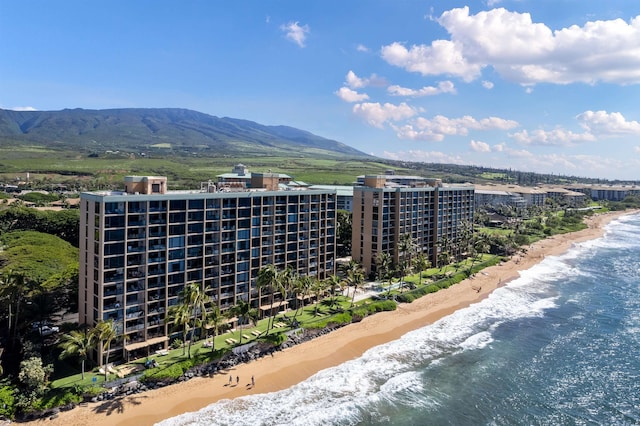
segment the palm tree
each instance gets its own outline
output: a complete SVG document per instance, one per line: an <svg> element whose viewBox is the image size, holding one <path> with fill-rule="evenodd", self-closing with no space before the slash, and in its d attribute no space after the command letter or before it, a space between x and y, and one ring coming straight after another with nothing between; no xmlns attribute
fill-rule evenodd
<svg viewBox="0 0 640 426"><path fill-rule="evenodd" d="M241 299L236 301L236 304L231 308L231 312L238 317L238 329L240 333L240 344L242 344L243 333L242 332L242 325L249 320L249 312L251 311L251 307L249 303Z"/></svg>
<svg viewBox="0 0 640 426"><path fill-rule="evenodd" d="M335 291L339 287L342 282L342 278L337 275L329 275L325 280L326 284L330 291L331 297L331 306L335 305L336 301Z"/></svg>
<svg viewBox="0 0 640 426"><path fill-rule="evenodd" d="M420 271L419 274L419 281L421 285L422 283L422 277L423 271L431 267L431 263L424 254L425 253L420 253L416 258L414 263L416 268Z"/></svg>
<svg viewBox="0 0 640 426"><path fill-rule="evenodd" d="M299 313L300 309L304 307L304 302L308 295L312 286L313 278L306 275L297 275L297 273L292 282L293 283L292 287L294 295L296 299L296 310L293 317L295 319Z"/></svg>
<svg viewBox="0 0 640 426"><path fill-rule="evenodd" d="M349 278L360 270L362 269L359 263L352 259L345 264L340 265L340 270L344 276L344 280L349 286L351 283ZM348 298L348 291L347 296Z"/></svg>
<svg viewBox="0 0 640 426"><path fill-rule="evenodd" d="M82 379L84 380L85 376L85 363L91 350L95 348L97 343L95 334L90 332L88 333L85 331L74 330L67 334L63 335L62 341L58 346L63 349L59 356L61 360L71 356L78 356L81 360Z"/></svg>
<svg viewBox="0 0 640 426"><path fill-rule="evenodd" d="M294 272L291 267L288 267L282 271L278 275L278 279L276 280L274 290L281 294L282 299L282 303L286 302L288 293L292 285ZM276 316L272 311L271 328L273 328Z"/></svg>
<svg viewBox="0 0 640 426"><path fill-rule="evenodd" d="M314 277L310 280L310 289L314 294L316 298L315 310L314 315L318 315L319 307L323 293L325 292L326 287L324 283L320 280Z"/></svg>
<svg viewBox="0 0 640 426"><path fill-rule="evenodd" d="M472 246L473 253L471 265L470 264L468 275L470 275L473 268L476 260L480 260L483 254L489 252L490 248L489 242L486 234L480 232L475 235L474 240Z"/></svg>
<svg viewBox="0 0 640 426"><path fill-rule="evenodd" d="M270 312L271 316L273 314L274 296L275 290L274 290L280 278L280 274L275 265L269 264L260 269L258 273L256 281L256 285L258 289L261 297L263 290L269 291L270 295L270 304L271 302ZM267 328L267 334L269 333L270 327L268 323Z"/></svg>
<svg viewBox="0 0 640 426"><path fill-rule="evenodd" d="M413 254L415 251L417 246L415 241L412 237L410 233L405 233L400 236L398 244L399 257L401 257L400 268L401 273L400 290L402 291L405 276L411 273L412 268L412 264Z"/></svg>
<svg viewBox="0 0 640 426"><path fill-rule="evenodd" d="M393 276L392 259L391 255L386 252L381 252L376 255L376 279L383 281L381 282L388 281L388 289L389 293L391 290L391 280Z"/></svg>
<svg viewBox="0 0 640 426"><path fill-rule="evenodd" d="M346 282L354 288L353 292L351 305L354 306L355 296L358 288L364 281L364 272L360 264L354 261L355 260L351 260L346 264L344 265L343 272L346 272Z"/></svg>
<svg viewBox="0 0 640 426"><path fill-rule="evenodd" d="M438 242L438 253L437 258L438 266L444 275L442 269L449 265L451 258L451 243L448 237L444 235Z"/></svg>
<svg viewBox="0 0 640 426"><path fill-rule="evenodd" d="M117 331L115 322L111 319L105 321L103 320L97 323L93 331L95 333L95 337L101 344L102 350L105 355L105 361L103 365L104 370L105 374L105 382L108 378L108 363L110 348L112 342L117 336Z"/></svg>
<svg viewBox="0 0 640 426"><path fill-rule="evenodd" d="M188 344L188 358L191 358L191 347L195 336L194 336L196 328L204 324L206 316L206 307L209 297L199 284L195 283L189 283L181 293L181 297L182 303L186 308L189 313L189 318L191 322L192 335Z"/></svg>
<svg viewBox="0 0 640 426"><path fill-rule="evenodd" d="M187 354L186 353L186 344L187 336L189 331L191 318L190 313L189 306L182 304L178 304L171 307L165 320L166 322L170 322L174 327L181 327L183 335L183 355Z"/></svg>
<svg viewBox="0 0 640 426"><path fill-rule="evenodd" d="M218 307L214 305L207 313L207 315L205 319L205 323L204 327L208 330L213 330L212 348L212 352L215 352L215 340L221 327L225 324L225 320L228 319L226 315L222 313Z"/></svg>

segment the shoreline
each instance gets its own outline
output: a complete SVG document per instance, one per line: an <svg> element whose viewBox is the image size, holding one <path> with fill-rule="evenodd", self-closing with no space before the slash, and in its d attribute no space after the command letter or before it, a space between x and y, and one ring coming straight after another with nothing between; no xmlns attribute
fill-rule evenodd
<svg viewBox="0 0 640 426"><path fill-rule="evenodd" d="M428 325L458 310L478 302L487 297L496 289L519 277L519 272L530 268L549 256L562 255L575 244L604 236L604 227L613 220L621 216L639 213L634 210L595 215L586 219L588 229L568 234L558 234L537 242L528 247L526 254L515 254L510 260L484 269L476 275L448 288L425 296L409 304L401 304L396 311L378 313L314 339L248 363L236 365L226 372L207 378L199 377L183 382L121 398L79 406L67 412L61 412L53 421L47 418L25 423L35 425L125 425L149 425L188 412L196 411L218 401L253 394L261 394L286 389L305 380L317 372L359 357L369 349L394 340L411 331ZM229 374L240 377L240 384L229 386L228 381ZM251 377L255 377L255 386L251 385Z"/></svg>

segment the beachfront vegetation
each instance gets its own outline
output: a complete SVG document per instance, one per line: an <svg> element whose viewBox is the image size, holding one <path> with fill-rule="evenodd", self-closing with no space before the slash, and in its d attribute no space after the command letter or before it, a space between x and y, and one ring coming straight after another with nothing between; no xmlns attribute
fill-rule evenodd
<svg viewBox="0 0 640 426"><path fill-rule="evenodd" d="M175 323L182 337L173 340L176 349L161 357L154 357L159 366L145 369L145 359L118 366L114 371L128 371L126 367L133 366L141 381L172 381L199 364L214 362L228 355L233 347L247 343L259 342L277 347L288 339L288 334L299 329L331 328L357 321L376 312L395 309L397 303L409 303L417 298L450 286L486 267L522 250L530 243L554 234L575 231L585 227L581 219L591 211L573 210L564 206L546 207L525 212L503 211L505 220L501 227L489 226L480 209L474 226L463 226L456 241L445 239L439 242L437 262L433 265L414 249L414 242L404 236L398 264L381 255L376 261L375 277L380 290L374 300L356 300L356 294L367 284L358 264L348 266L340 276L333 276L321 282L311 277L299 277L287 270L266 271L259 290L272 309L263 310L264 318L258 319L256 307L242 306L242 299L233 310L238 325L232 331L227 324L228 316L212 309L212 304L205 300L203 305L185 292L180 303L186 305L184 321ZM99 367L109 365L106 357L95 366L83 355L85 342L79 341L73 332L94 337L93 344L108 348L108 335L89 330L85 333L68 324L60 325L61 332L48 336L41 333L55 314L75 307L77 296L77 250L71 242L77 243L78 211L46 212L20 207L0 211L0 236L5 248L1 255L0 307L9 325L6 350L19 349L12 358L5 357L5 369L14 382L0 389L0 405L5 404L6 415L14 415L16 406L23 412L78 402L103 390L103 385L110 384L116 373L104 367L101 374ZM41 394L27 388L27 382L19 381L20 361L32 359L23 354L36 354L30 365L54 366L53 372L43 377ZM286 314L278 313L281 300L300 300ZM346 215L339 226L349 230L350 218ZM605 208L614 209L617 205L608 202ZM30 344L36 351L24 351ZM62 257L51 263L53 255ZM184 325L188 333L181 333Z"/></svg>

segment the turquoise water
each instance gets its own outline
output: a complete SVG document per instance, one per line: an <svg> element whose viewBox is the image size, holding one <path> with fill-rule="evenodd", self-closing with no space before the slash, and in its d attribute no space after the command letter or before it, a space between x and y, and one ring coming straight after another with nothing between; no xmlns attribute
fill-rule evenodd
<svg viewBox="0 0 640 426"><path fill-rule="evenodd" d="M459 311L427 327L411 332L396 341L371 349L360 358L318 373L304 382L283 391L218 402L196 412L165 420L161 425L555 425L640 425L640 216L627 216L610 224L603 238L579 244L561 257L549 257L481 302Z"/></svg>

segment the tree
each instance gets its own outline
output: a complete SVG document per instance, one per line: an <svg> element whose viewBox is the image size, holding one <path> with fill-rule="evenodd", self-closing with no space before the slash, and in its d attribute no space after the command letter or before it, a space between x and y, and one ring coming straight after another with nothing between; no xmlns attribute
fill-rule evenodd
<svg viewBox="0 0 640 426"><path fill-rule="evenodd" d="M439 240L437 244L438 248L438 252L437 259L438 267L442 270L443 266L446 267L450 263L451 253L451 243L448 237L444 236Z"/></svg>
<svg viewBox="0 0 640 426"><path fill-rule="evenodd" d="M386 252L381 252L376 255L376 279L377 279L383 282L388 281L388 291L390 294L391 288L391 281L394 273L392 264L393 262L392 258L390 254Z"/></svg>
<svg viewBox="0 0 640 426"><path fill-rule="evenodd" d="M81 360L82 379L84 380L85 376L85 363L91 350L95 348L97 343L95 334L86 332L86 331L73 330L68 334L63 335L61 343L58 346L63 349L59 356L61 360L71 356L78 356Z"/></svg>
<svg viewBox="0 0 640 426"><path fill-rule="evenodd" d="M350 254L352 243L352 215L349 211L343 210L338 210L337 213L336 232L337 248L337 256L346 256Z"/></svg>
<svg viewBox="0 0 640 426"><path fill-rule="evenodd" d="M18 376L19 381L26 387L28 391L34 391L38 394L42 394L47 387L49 375L54 371L52 365L44 365L41 358L34 356L22 361L20 364L20 370Z"/></svg>
<svg viewBox="0 0 640 426"><path fill-rule="evenodd" d="M113 320L111 319L105 321L103 320L97 323L93 331L95 332L96 338L101 344L102 350L105 354L105 361L103 365L105 376L105 382L108 378L108 372L109 366L108 362L111 345L112 341L116 339L117 335L117 331L116 326Z"/></svg>
<svg viewBox="0 0 640 426"><path fill-rule="evenodd" d="M425 253L419 253L415 260L415 266L419 271L419 276L420 284L422 284L422 275L425 270L431 267L431 263L424 254Z"/></svg>
<svg viewBox="0 0 640 426"><path fill-rule="evenodd" d="M183 357L186 353L186 342L188 333L190 328L191 314L188 306L184 304L178 304L171 307L165 320L166 322L170 322L172 326L176 327L180 327L182 329L183 353Z"/></svg>
<svg viewBox="0 0 640 426"><path fill-rule="evenodd" d="M205 328L208 330L213 330L212 348L212 352L216 351L215 350L215 339L220 329L225 323L227 316L221 312L218 306L213 306L207 313L205 321Z"/></svg>
<svg viewBox="0 0 640 426"><path fill-rule="evenodd" d="M270 295L270 315L271 317L267 327L267 335L273 326L273 322L275 318L273 311L275 300L275 293L278 292L282 293L283 301L286 297L286 291L287 285L290 279L291 273L290 269L280 272L273 264L269 264L260 269L256 281L256 285L260 291L265 290L269 291Z"/></svg>
<svg viewBox="0 0 640 426"><path fill-rule="evenodd" d="M8 323L10 335L14 344L17 337L17 331L19 327L21 308L26 296L28 297L35 284L23 274L12 270L8 270L2 272L0 287L0 296L8 301Z"/></svg>
<svg viewBox="0 0 640 426"><path fill-rule="evenodd" d="M416 250L417 245L415 241L412 237L410 233L405 233L400 236L398 244L399 257L401 258L400 265L401 278L400 285L400 289L402 292L404 281L405 276L411 273L412 267L412 263L413 255Z"/></svg>
<svg viewBox="0 0 640 426"><path fill-rule="evenodd" d="M292 292L295 298L296 302L296 310L293 317L295 319L299 313L300 309L304 307L304 302L309 293L312 286L313 278L309 276L305 275L301 275L295 274L292 280Z"/></svg>
<svg viewBox="0 0 640 426"><path fill-rule="evenodd" d="M188 321L191 322L190 327L193 331L188 344L188 358L191 358L191 349L193 341L195 337L195 332L196 328L200 327L204 324L206 315L206 307L209 297L199 284L195 283L189 283L180 294L180 299L185 308L188 313Z"/></svg>
<svg viewBox="0 0 640 426"><path fill-rule="evenodd" d="M348 263L343 265L342 270L346 275L346 280L347 284L353 287L353 292L351 305L354 306L355 296L358 288L364 281L364 272L361 265L357 262L351 259Z"/></svg>
<svg viewBox="0 0 640 426"><path fill-rule="evenodd" d="M344 281L347 285L351 285L350 277L358 271L361 267L359 263L352 259L345 264L341 264L339 268L344 277ZM348 298L348 291L347 296Z"/></svg>
<svg viewBox="0 0 640 426"><path fill-rule="evenodd" d="M238 328L240 331L240 344L242 344L243 335L242 330L242 325L250 320L249 315L251 308L249 303L241 299L236 301L236 304L231 308L232 314L238 317Z"/></svg>
<svg viewBox="0 0 640 426"><path fill-rule="evenodd" d="M314 315L318 315L319 307L321 301L322 295L326 288L325 284L320 280L313 278L310 283L310 289L314 294L316 299L315 310Z"/></svg>
<svg viewBox="0 0 640 426"><path fill-rule="evenodd" d="M342 278L337 275L329 275L325 280L326 284L330 291L331 297L331 306L335 305L336 301L336 297L335 293L337 288L341 285L342 281Z"/></svg>

